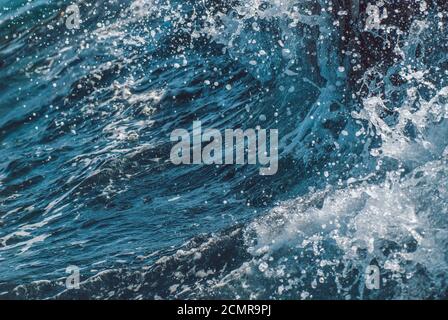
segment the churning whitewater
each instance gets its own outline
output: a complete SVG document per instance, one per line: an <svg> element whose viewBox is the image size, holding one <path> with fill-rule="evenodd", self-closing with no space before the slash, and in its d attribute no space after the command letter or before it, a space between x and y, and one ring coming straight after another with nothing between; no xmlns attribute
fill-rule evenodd
<svg viewBox="0 0 448 320"><path fill-rule="evenodd" d="M0 299L445 299L448 295L448 2L444 0L236 0L230 1L212 0L0 0L0 263ZM189 129L198 120L205 129L278 130L278 165L274 174L260 175L261 165L221 163L181 165L170 162L171 134L177 128ZM67 267L79 268L80 288L67 288ZM368 287L365 271L373 266L379 270L379 288ZM72 5L79 9L79 25L69 29L68 17L77 12Z"/></svg>

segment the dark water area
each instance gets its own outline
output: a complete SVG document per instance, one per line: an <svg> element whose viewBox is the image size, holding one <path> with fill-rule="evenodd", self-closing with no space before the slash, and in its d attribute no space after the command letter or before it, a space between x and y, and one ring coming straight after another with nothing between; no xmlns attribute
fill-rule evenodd
<svg viewBox="0 0 448 320"><path fill-rule="evenodd" d="M43 0L30 1L0 0L0 237L0 299L181 299L384 299L447 299L448 281L448 124L448 9L446 1L243 0L239 1L175 0L76 1L81 17L80 29L68 29L66 7L76 2ZM201 121L203 127L221 130L258 128L279 129L278 173L270 176L259 175L259 165L174 165L170 160L170 133L177 128L191 130L193 121ZM381 290L370 290L365 286L364 271L373 264L381 271ZM67 290L65 284L67 266L79 266L82 282L79 290Z"/></svg>

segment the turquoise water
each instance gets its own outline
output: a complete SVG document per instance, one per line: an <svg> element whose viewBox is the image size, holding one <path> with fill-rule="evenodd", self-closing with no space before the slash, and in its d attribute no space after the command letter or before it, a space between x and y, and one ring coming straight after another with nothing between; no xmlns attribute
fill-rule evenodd
<svg viewBox="0 0 448 320"><path fill-rule="evenodd" d="M299 1L288 0L204 1L195 0L77 1L80 11L80 29L67 29L64 11L72 1L0 1L0 269L0 298L115 298L146 299L201 298L346 299L447 298L448 190L447 155L448 113L447 6L444 1L373 1L373 8L365 1ZM220 129L255 128L279 129L279 173L260 177L257 165L172 165L170 133L177 128L190 129L194 120L202 121L204 127ZM382 283L380 290L366 289L363 272L369 264L380 267ZM80 290L65 290L66 267L79 266L82 284Z"/></svg>

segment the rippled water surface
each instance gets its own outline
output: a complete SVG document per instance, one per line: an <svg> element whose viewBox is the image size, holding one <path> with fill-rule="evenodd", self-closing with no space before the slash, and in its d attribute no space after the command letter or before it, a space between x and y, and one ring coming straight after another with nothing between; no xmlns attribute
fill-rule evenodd
<svg viewBox="0 0 448 320"><path fill-rule="evenodd" d="M0 299L84 298L121 299L227 298L268 299L447 299L448 287L448 8L446 0L405 1L395 0L236 0L232 1L210 0L0 0ZM190 129L196 119L209 129L263 128L279 130L279 169L276 175L260 176L257 165L174 165L170 160L170 133L177 128ZM80 290L65 289L66 267L79 266L82 281ZM380 290L366 289L364 271L374 264L381 272ZM80 29L67 29L67 7L75 2L80 10Z"/></svg>

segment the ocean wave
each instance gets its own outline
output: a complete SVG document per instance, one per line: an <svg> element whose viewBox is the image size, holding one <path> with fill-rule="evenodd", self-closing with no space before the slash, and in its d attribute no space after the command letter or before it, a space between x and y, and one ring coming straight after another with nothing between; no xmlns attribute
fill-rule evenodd
<svg viewBox="0 0 448 320"><path fill-rule="evenodd" d="M81 1L81 30L66 30L63 13L70 1L39 1L9 4L0 17L0 153L4 159L0 167L0 298L99 298L168 299L172 298L375 299L446 298L446 286L447 120L448 113L446 5L445 1L412 1L408 4L385 0L371 4L365 1L184 1L140 0L132 1ZM198 118L205 126L219 128L279 128L279 173L269 177L261 177L254 166L176 166L169 162L171 130L187 128ZM363 279L366 267L373 264L380 267L384 290L367 290ZM80 290L65 290L65 267L79 265L83 279Z"/></svg>

